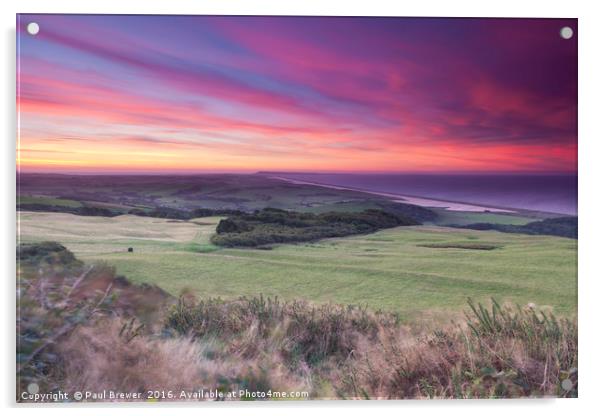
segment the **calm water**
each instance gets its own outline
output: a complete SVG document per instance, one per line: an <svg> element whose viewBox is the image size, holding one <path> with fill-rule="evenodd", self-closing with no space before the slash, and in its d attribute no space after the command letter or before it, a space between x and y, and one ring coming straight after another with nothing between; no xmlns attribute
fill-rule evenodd
<svg viewBox="0 0 602 416"><path fill-rule="evenodd" d="M389 174L324 174L278 173L279 177L377 192L382 192L485 205L496 207L523 209L573 215L577 214L577 175L423 175Z"/></svg>

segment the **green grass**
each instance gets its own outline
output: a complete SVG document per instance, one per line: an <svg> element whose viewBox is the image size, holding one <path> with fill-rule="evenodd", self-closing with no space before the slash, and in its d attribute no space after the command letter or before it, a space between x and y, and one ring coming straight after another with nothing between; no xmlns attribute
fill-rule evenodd
<svg viewBox="0 0 602 416"><path fill-rule="evenodd" d="M438 214L438 218L434 223L437 225L466 225L476 223L491 223L517 225L523 225L533 221L535 221L539 218L531 218L515 214L496 213L486 212L467 212L451 211L439 208L429 208Z"/></svg>
<svg viewBox="0 0 602 416"><path fill-rule="evenodd" d="M214 217L193 220L201 225L186 221L178 222L154 218L123 216L113 218L76 216L68 214L21 212L20 217L21 240L25 242L57 240L86 262L105 261L117 266L117 272L136 282L155 283L175 295L185 288L192 289L201 297L218 296L226 298L263 294L288 299L303 298L311 301L366 305L371 308L398 311L403 317L412 318L422 314L439 314L462 310L468 296L480 302L494 297L502 302L532 303L549 308L562 315L574 315L576 311L576 271L577 241L564 238L445 228L436 226L403 227L385 230L369 235L323 240L319 242L277 246L272 250L244 249L219 249L211 245L209 240L219 219ZM468 250L464 248L435 249L421 246L458 244L462 243L497 246L496 250ZM134 253L127 253L128 247L134 247Z"/></svg>

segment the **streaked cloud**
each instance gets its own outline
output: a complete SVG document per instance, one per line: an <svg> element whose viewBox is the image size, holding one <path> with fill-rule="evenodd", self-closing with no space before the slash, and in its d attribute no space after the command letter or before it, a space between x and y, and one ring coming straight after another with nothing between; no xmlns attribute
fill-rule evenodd
<svg viewBox="0 0 602 416"><path fill-rule="evenodd" d="M576 19L445 19L144 16L21 15L19 25L19 90L21 165L22 170L109 171L188 171L219 170L248 171L272 169L346 171L543 171L572 171L576 169L577 128L576 123L576 37L567 42L558 36L560 26L576 26ZM39 22L42 31L34 38L23 31L29 21Z"/></svg>

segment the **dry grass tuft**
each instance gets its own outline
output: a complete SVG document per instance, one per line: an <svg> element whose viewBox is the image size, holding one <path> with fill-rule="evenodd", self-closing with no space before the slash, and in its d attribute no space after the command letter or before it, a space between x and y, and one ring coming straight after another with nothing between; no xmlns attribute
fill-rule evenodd
<svg viewBox="0 0 602 416"><path fill-rule="evenodd" d="M210 340L198 342L189 337L164 338L142 335L131 337L122 331L129 323L113 319L106 319L93 326L80 327L58 346L57 352L63 359L58 377L62 379L62 388L68 391L83 390L95 391L110 390L125 392L138 392L144 395L150 391L173 391L173 400L187 400L186 396L180 396L181 392L191 393L201 390L238 391L243 388L252 391L267 391L271 389L290 391L308 391L309 387L304 378L294 374L276 360L271 360L257 356L250 360L239 354L218 354L221 344Z"/></svg>

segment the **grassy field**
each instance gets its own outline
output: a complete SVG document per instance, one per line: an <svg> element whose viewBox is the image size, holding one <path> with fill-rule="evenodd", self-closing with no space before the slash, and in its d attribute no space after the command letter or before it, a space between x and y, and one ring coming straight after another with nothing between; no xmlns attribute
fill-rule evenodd
<svg viewBox="0 0 602 416"><path fill-rule="evenodd" d="M77 208L82 206L81 202L73 200L56 198L48 197L20 196L18 202L21 204L39 204L53 206L60 206Z"/></svg>
<svg viewBox="0 0 602 416"><path fill-rule="evenodd" d="M355 203L361 211L364 204L375 205L374 201L391 204L386 198L355 191L327 189L310 185L293 184L261 175L212 174L192 176L85 176L24 174L20 176L19 193L22 204L33 203L56 205L67 199L84 202L88 205L108 204L126 211L133 207L154 207L158 206L185 209L205 208L212 209L234 209L250 211L267 207L310 211L327 207L327 211L341 204Z"/></svg>
<svg viewBox="0 0 602 416"><path fill-rule="evenodd" d="M27 242L52 240L60 242L86 262L105 261L116 266L119 273L136 282L155 283L176 296L183 289L193 289L200 297L217 296L232 298L242 295L276 295L286 299L303 298L311 301L366 305L371 308L397 311L409 319L425 314L434 315L463 309L469 296L484 302L493 296L499 300L550 306L558 314L574 315L576 311L576 269L577 241L565 238L455 229L435 226L399 227L368 235L324 240L315 243L276 246L272 250L252 249L219 249L208 242L219 219L214 217L183 221L131 216L105 217L85 217L59 213L39 213L21 212L19 216L21 240ZM470 244L496 246L491 250L470 249ZM127 253L128 247L134 247L134 253Z"/></svg>
<svg viewBox="0 0 602 416"><path fill-rule="evenodd" d="M536 221L538 218L529 217L518 214L511 214L484 212L464 212L452 211L439 208L431 208L431 210L437 213L436 225L465 225L477 223L490 223L514 225L523 225L533 221Z"/></svg>

